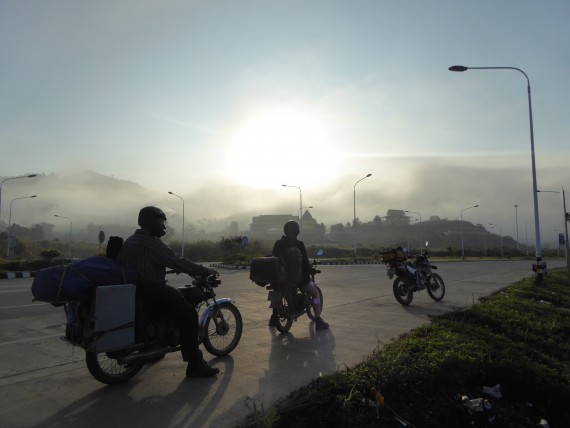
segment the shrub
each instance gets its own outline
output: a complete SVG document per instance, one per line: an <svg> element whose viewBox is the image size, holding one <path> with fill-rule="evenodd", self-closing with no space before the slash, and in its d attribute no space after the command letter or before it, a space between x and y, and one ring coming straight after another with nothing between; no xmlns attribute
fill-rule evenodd
<svg viewBox="0 0 570 428"><path fill-rule="evenodd" d="M60 254L60 252L58 250L54 249L43 249L40 254L42 257L46 258L50 261L59 256Z"/></svg>

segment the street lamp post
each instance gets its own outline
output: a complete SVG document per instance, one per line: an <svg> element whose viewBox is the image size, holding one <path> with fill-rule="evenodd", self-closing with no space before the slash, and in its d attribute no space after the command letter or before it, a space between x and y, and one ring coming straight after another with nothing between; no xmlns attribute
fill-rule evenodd
<svg viewBox="0 0 570 428"><path fill-rule="evenodd" d="M282 187L293 187L298 189L300 194L299 216L300 232L302 232L302 191L300 187L298 186L292 185L282 184Z"/></svg>
<svg viewBox="0 0 570 428"><path fill-rule="evenodd" d="M71 218L55 214L54 217L63 218L68 220L70 224L69 227L68 246L68 258L71 259L71 246L72 226L72 220Z"/></svg>
<svg viewBox="0 0 570 428"><path fill-rule="evenodd" d="M411 213L418 214L419 218L419 225L420 223L419 230L419 239L420 241L419 248L420 254L422 251L423 247L422 230L422 217L420 213L418 212L411 211L407 210L403 211L406 213Z"/></svg>
<svg viewBox="0 0 570 428"><path fill-rule="evenodd" d="M570 284L570 245L568 241L568 223L570 220L570 215L568 215L566 209L565 192L563 186L560 192L556 191L538 190L537 189L537 193L541 192L542 193L554 193L561 194L563 213L564 230L565 244L565 254L566 258L567 272L568 281Z"/></svg>
<svg viewBox="0 0 570 428"><path fill-rule="evenodd" d="M462 216L464 211L467 210L474 208L476 208L480 205L477 204L477 205L472 206L462 209L460 213L460 217L461 235L461 251L462 259L464 256L464 242L463 223L463 218Z"/></svg>
<svg viewBox="0 0 570 428"><path fill-rule="evenodd" d="M354 249L354 261L356 265L357 259L357 246L356 225L356 185L360 182L369 177L373 174L369 173L364 177L360 179L354 184L353 191L353 227Z"/></svg>
<svg viewBox="0 0 570 428"><path fill-rule="evenodd" d="M181 257L184 257L185 234L184 232L185 214L185 208L184 199L180 196L174 193L169 191L168 193L179 198L182 202L182 209L183 207L182 214L182 230L181 251Z"/></svg>
<svg viewBox="0 0 570 428"><path fill-rule="evenodd" d="M543 268L541 252L539 217L537 190L536 167L535 161L534 138L532 113L531 92L530 81L526 73L521 69L513 67L469 67L458 65L449 67L449 71L462 72L472 69L505 70L514 70L523 74L527 81L528 107L529 112L530 132L531 154L533 189L535 230L536 240L535 244L536 258L536 283L541 282L543 278Z"/></svg>
<svg viewBox="0 0 570 428"><path fill-rule="evenodd" d="M500 254L502 258L503 256L503 242L502 227L501 225L497 225L495 224L489 223L490 226L497 227L499 228L500 238Z"/></svg>
<svg viewBox="0 0 570 428"><path fill-rule="evenodd" d="M1 194L2 186L5 181L14 179L23 178L32 178L37 176L37 174L28 174L30 175L26 175L11 177L5 179L1 182L0 183L0 220L1 218Z"/></svg>
<svg viewBox="0 0 570 428"><path fill-rule="evenodd" d="M12 206L13 202L17 200L30 198L34 198L38 197L35 195L31 195L33 196L20 197L12 199L10 203L9 215L9 219L7 233L8 240L7 243L7 258L10 258L11 254L12 242L12 237L10 232L11 222L12 210Z"/></svg>
<svg viewBox="0 0 570 428"><path fill-rule="evenodd" d="M519 249L519 238L518 219L518 204L516 204L514 205L515 211L515 215L516 233L516 238L517 236L516 242L516 246L517 252Z"/></svg>

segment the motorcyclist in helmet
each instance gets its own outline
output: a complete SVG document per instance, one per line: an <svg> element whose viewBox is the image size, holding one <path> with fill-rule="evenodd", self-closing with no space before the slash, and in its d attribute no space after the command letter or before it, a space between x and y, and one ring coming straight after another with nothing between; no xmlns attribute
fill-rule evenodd
<svg viewBox="0 0 570 428"><path fill-rule="evenodd" d="M204 361L202 353L199 348L198 337L199 326L197 311L184 298L182 294L176 289L167 285L165 280L166 268L190 274L205 273L218 275L215 270L204 267L178 255L160 239L166 232L166 216L162 210L153 206L148 206L141 209L138 216L139 229L124 242L117 257L119 263L130 266L138 273L138 290L144 302L161 313L174 319L180 328L180 339L182 358L187 362L186 377L208 377L218 374L220 369L211 367Z"/></svg>
<svg viewBox="0 0 570 428"><path fill-rule="evenodd" d="M321 306L319 300L319 295L314 283L310 280L310 264L304 243L297 239L300 232L299 224L295 221L291 220L286 222L284 226L284 236L275 242L272 253L273 257L279 257L287 259L292 249L299 254L299 270L298 274L290 272L290 266L287 266L288 270L286 280L295 283L302 292L311 296L313 309L315 314L316 329L321 330L328 329L329 325L321 317ZM276 326L275 313L273 313L269 322L270 326ZM286 265L290 263L286 260Z"/></svg>

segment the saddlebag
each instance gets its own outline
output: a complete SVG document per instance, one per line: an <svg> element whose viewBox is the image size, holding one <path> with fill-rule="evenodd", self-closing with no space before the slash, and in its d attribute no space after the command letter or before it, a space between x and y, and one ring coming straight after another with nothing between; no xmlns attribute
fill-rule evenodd
<svg viewBox="0 0 570 428"><path fill-rule="evenodd" d="M259 286L263 287L271 283L282 283L285 279L285 267L283 264L281 259L277 257L261 257L252 259L250 266L250 280Z"/></svg>
<svg viewBox="0 0 570 428"><path fill-rule="evenodd" d="M31 290L35 300L48 302L58 306L69 301L86 301L91 295L91 291L94 287L119 284L134 283L137 275L132 271L124 268L111 258L99 256L94 256L64 265L59 265L37 270Z"/></svg>

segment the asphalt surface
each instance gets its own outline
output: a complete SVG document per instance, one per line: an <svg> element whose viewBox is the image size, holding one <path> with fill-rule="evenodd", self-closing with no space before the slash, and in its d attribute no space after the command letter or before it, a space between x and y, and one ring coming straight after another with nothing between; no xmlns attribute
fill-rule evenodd
<svg viewBox="0 0 570 428"><path fill-rule="evenodd" d="M289 334L282 335L266 325L270 314L266 291L249 280L248 271L220 269L222 282L217 296L233 298L243 317L244 330L241 342L231 356L216 358L204 351L206 360L222 371L217 377L209 379L187 379L184 375L185 366L178 353L167 355L162 361L148 366L125 385L106 386L93 379L85 367L83 350L66 344L58 338L63 334L65 320L63 309L31 300L31 278L0 279L0 427L80 427L84 428L117 427L233 427L253 409L268 408L272 403L318 376L358 364L374 350L429 320L431 316L471 306L479 298L532 274L530 261L519 262L472 262L440 263L438 272L445 280L447 291L443 302L433 302L425 292L416 293L410 306L402 307L395 299L383 265L321 266L322 274L316 278L324 293L323 317L331 326L329 330L317 331L307 317L300 318L293 326ZM186 278L179 276L171 280L172 285L183 284ZM548 261L549 267L564 266L564 261Z"/></svg>

